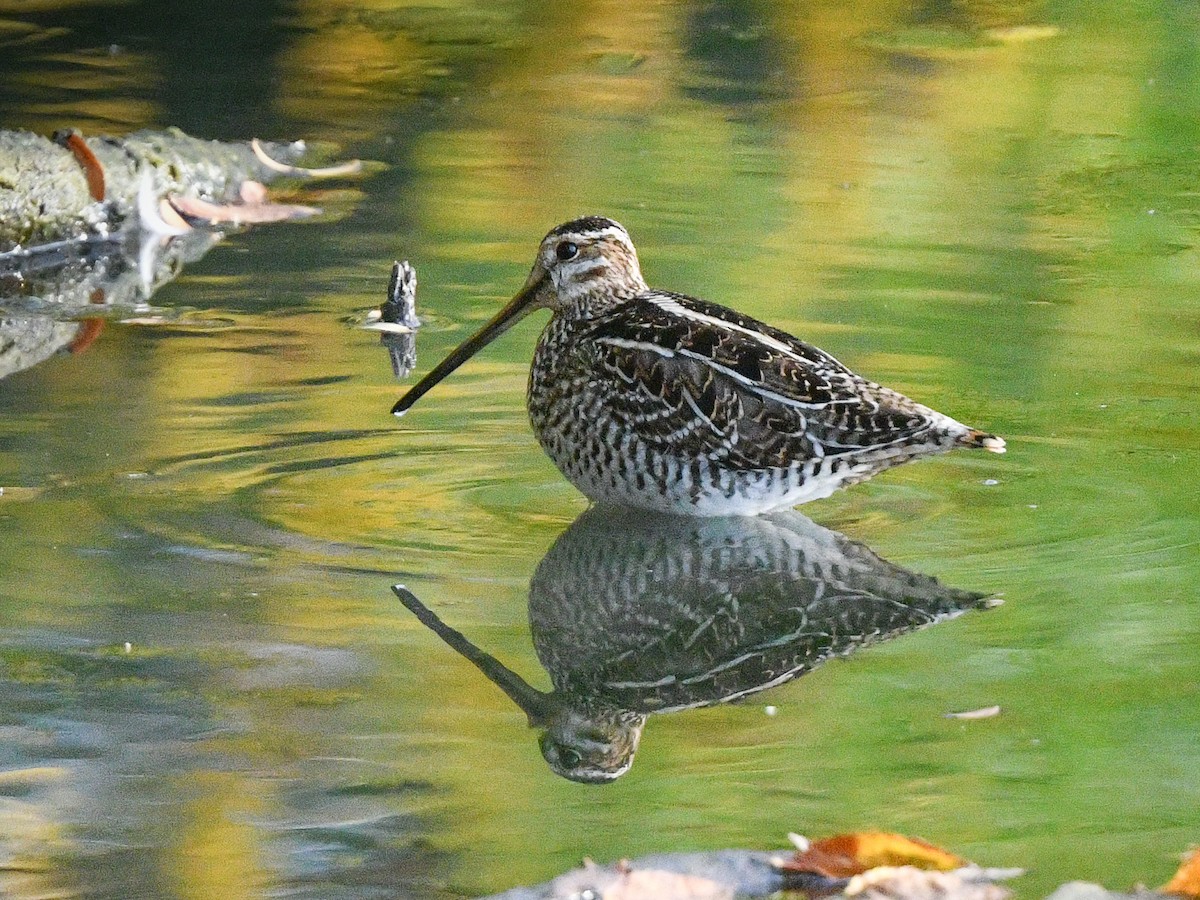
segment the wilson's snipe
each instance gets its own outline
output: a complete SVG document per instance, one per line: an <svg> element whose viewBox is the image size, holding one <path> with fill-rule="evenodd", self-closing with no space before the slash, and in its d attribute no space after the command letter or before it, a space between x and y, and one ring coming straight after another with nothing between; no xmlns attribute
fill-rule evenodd
<svg viewBox="0 0 1200 900"><path fill-rule="evenodd" d="M853 373L828 354L777 329L716 304L646 286L633 245L624 227L605 217L586 217L560 225L544 238L525 286L491 321L451 353L394 406L393 413L401 416L428 390L533 309L548 308L553 314L537 345L528 387L528 406L533 429L543 448L568 479L590 499L691 515L753 514L817 499L902 462L964 446L1004 452L1003 439L969 427Z"/></svg>

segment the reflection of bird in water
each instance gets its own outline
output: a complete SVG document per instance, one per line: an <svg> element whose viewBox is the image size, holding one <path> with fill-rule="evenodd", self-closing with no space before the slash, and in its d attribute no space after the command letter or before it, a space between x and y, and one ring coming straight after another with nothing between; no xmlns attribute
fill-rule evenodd
<svg viewBox="0 0 1200 900"><path fill-rule="evenodd" d="M530 585L529 613L533 642L555 690L541 693L439 620L410 593L398 587L396 592L420 620L476 665L528 714L531 725L545 730L539 743L552 770L575 781L602 783L617 778L630 768L647 716L731 701L783 683L828 659L986 604L981 594L951 588L886 562L862 545L790 511L759 518L691 518L595 507L582 515L559 538L536 569Z"/></svg>
<svg viewBox="0 0 1200 900"><path fill-rule="evenodd" d="M493 319L434 368L392 408L402 415L430 388L533 309L548 308L553 314L537 345L529 380L528 405L534 432L546 453L577 488L594 500L693 515L755 514L820 498L907 460L968 446L1004 452L1004 440L972 428L853 373L828 354L781 331L722 306L678 294L650 289L642 277L635 248L622 225L601 216L561 224L544 238L525 286Z"/></svg>

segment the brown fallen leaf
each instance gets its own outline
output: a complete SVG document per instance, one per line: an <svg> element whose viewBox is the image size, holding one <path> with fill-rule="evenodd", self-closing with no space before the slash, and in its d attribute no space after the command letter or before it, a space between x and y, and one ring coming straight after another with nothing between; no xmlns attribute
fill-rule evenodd
<svg viewBox="0 0 1200 900"><path fill-rule="evenodd" d="M1174 894L1194 898L1200 898L1200 848L1192 851L1186 858L1171 880L1159 890L1162 893Z"/></svg>
<svg viewBox="0 0 1200 900"><path fill-rule="evenodd" d="M103 331L105 326L105 320L97 317L90 317L81 320L79 328L75 336L65 349L72 354L81 354L91 347Z"/></svg>
<svg viewBox="0 0 1200 900"><path fill-rule="evenodd" d="M926 870L948 871L965 866L965 860L924 841L889 832L865 831L838 835L812 842L807 850L800 852L781 866L784 870L810 872L832 878L846 878L879 866L911 866Z"/></svg>
<svg viewBox="0 0 1200 900"><path fill-rule="evenodd" d="M106 184L103 166L76 129L69 128L55 132L52 139L73 153L84 174L91 198L96 201L104 201L106 193Z"/></svg>
<svg viewBox="0 0 1200 900"><path fill-rule="evenodd" d="M172 195L167 198L173 208L183 216L213 224L259 224L307 217L320 213L318 209L306 206L265 202L230 204L216 204L196 198Z"/></svg>

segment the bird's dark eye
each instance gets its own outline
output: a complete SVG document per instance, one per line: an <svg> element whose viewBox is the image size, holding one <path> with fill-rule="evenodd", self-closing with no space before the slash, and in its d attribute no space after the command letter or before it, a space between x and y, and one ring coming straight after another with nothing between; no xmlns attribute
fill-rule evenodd
<svg viewBox="0 0 1200 900"><path fill-rule="evenodd" d="M557 244L555 252L559 261L567 261L572 259L578 255L579 249L578 245L570 241L564 241Z"/></svg>

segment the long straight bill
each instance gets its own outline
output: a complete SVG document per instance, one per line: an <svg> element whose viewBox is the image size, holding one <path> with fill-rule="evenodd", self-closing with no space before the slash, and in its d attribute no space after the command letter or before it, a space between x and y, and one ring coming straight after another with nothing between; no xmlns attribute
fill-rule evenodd
<svg viewBox="0 0 1200 900"><path fill-rule="evenodd" d="M539 282L529 283L481 329L462 343L416 384L394 405L391 411L393 415L402 416L427 392L481 349L506 331L532 310Z"/></svg>

